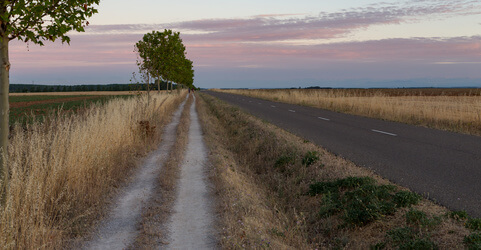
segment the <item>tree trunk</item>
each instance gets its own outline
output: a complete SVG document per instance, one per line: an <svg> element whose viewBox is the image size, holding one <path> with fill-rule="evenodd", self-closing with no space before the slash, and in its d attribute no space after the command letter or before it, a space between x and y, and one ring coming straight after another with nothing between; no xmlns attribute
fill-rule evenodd
<svg viewBox="0 0 481 250"><path fill-rule="evenodd" d="M4 186L7 182L8 172L8 166L7 162L8 152L7 150L8 146L9 124L9 73L10 67L8 47L9 40L7 35L4 37L0 37L0 58L1 62L0 69L0 181L3 181Z"/></svg>
<svg viewBox="0 0 481 250"><path fill-rule="evenodd" d="M150 105L150 76L147 76L147 102L148 100L147 105Z"/></svg>
<svg viewBox="0 0 481 250"><path fill-rule="evenodd" d="M160 87L160 79L159 78L157 79L156 80L158 88L158 92L159 94L161 90Z"/></svg>

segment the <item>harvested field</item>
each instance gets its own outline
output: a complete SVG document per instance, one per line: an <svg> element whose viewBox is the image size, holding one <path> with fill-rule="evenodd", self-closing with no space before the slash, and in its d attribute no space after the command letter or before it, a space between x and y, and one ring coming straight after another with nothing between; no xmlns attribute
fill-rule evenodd
<svg viewBox="0 0 481 250"><path fill-rule="evenodd" d="M275 101L315 107L345 113L398 122L475 135L481 135L481 89L318 89L314 90L296 89L275 89L271 90L218 90L225 92L250 96Z"/></svg>
<svg viewBox="0 0 481 250"><path fill-rule="evenodd" d="M132 95L115 96L111 95L15 95L10 97L10 125L16 122L25 123L29 123L36 119L44 120L43 116L53 113L58 113L61 109L61 112L76 112L81 109L86 109L90 104L99 102L103 103L113 98L120 97L128 97Z"/></svg>
<svg viewBox="0 0 481 250"><path fill-rule="evenodd" d="M98 96L99 95L134 95L138 93L138 91L91 91L87 92L42 92L22 93L11 93L8 95L13 96L69 96L88 95L94 95Z"/></svg>

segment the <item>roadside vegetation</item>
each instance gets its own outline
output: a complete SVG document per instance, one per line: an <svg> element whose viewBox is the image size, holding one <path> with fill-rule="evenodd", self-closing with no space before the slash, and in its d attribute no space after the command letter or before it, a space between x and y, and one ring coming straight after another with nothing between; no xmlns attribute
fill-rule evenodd
<svg viewBox="0 0 481 250"><path fill-rule="evenodd" d="M159 133L164 125L168 122L173 111L185 97L186 91L169 94L152 94L149 106L145 95L125 99L117 98L107 100L103 105L93 104L81 112L58 115L52 114L43 122L34 121L30 124L23 125L15 124L10 136L8 187L1 183L2 202L0 206L0 245L2 249L14 249L63 248L71 239L88 233L91 226L102 215L103 210L115 188L120 186L129 179L129 174L135 168L137 159L145 155L156 146L161 138Z"/></svg>
<svg viewBox="0 0 481 250"><path fill-rule="evenodd" d="M259 90L220 90L219 91L245 95L275 101L315 107L340 112L417 125L475 135L481 135L481 89L324 89L314 90L292 89Z"/></svg>
<svg viewBox="0 0 481 250"><path fill-rule="evenodd" d="M208 95L201 95L198 107L200 116L204 125L205 139L210 151L210 160L212 164L212 175L218 195L220 219L221 247L231 249L249 248L296 249L340 249L344 248L367 249L457 249L461 248L480 249L480 228L479 219L470 218L465 212L453 212L419 196L376 175L367 169L358 167L351 162L331 154L325 150L274 126L244 113L238 109Z"/></svg>

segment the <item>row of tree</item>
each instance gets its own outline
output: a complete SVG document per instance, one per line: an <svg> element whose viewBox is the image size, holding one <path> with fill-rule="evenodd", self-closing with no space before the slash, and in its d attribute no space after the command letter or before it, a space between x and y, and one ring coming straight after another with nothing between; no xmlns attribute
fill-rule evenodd
<svg viewBox="0 0 481 250"><path fill-rule="evenodd" d="M139 73L144 83L146 83L149 87L151 82L157 83L159 91L161 82L167 82L173 90L173 82L190 88L194 88L194 75L193 62L186 58L186 49L182 42L179 32L174 32L171 30L164 30L163 32L153 31L144 35L142 39L136 43L134 51L138 53L137 64L139 68ZM147 91L151 90L148 86Z"/></svg>

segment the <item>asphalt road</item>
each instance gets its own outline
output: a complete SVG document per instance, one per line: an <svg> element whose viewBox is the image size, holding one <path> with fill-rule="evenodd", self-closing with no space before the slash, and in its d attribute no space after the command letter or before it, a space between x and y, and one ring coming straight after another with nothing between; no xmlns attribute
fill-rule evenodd
<svg viewBox="0 0 481 250"><path fill-rule="evenodd" d="M361 166L369 168L384 177L398 184L406 187L453 210L465 210L473 217L481 217L481 137L460 134L397 123L338 113L320 109L274 102L237 95L207 91L207 93L229 103L237 106L246 111L275 125L314 143Z"/></svg>

